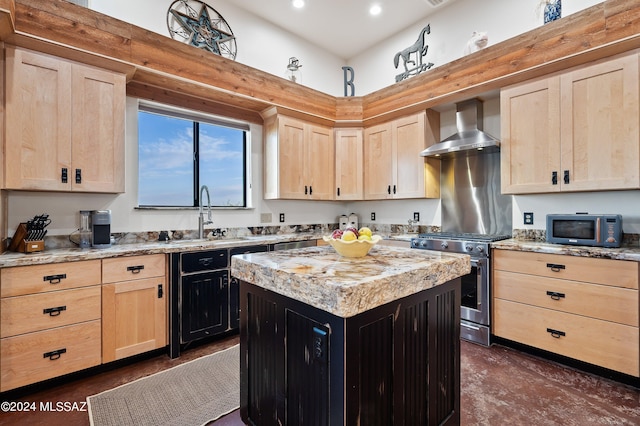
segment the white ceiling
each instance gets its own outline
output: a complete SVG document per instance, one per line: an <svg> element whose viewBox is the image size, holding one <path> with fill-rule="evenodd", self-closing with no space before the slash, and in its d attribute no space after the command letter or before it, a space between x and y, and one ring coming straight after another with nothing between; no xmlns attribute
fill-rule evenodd
<svg viewBox="0 0 640 426"><path fill-rule="evenodd" d="M262 18L330 52L343 59L350 59L377 43L422 20L427 16L452 3L457 0L306 0L306 6L302 9L295 9L289 0L233 0L233 4ZM374 2L382 6L382 13L377 16L370 16L369 9ZM438 4L434 8L433 3Z"/></svg>

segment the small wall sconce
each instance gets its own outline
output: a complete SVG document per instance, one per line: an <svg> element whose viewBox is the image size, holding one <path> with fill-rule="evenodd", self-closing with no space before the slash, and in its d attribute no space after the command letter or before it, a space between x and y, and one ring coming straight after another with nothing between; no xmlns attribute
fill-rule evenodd
<svg viewBox="0 0 640 426"><path fill-rule="evenodd" d="M301 81L301 73L300 69L302 66L297 58L291 57L287 66L286 77L287 79L293 82L300 83Z"/></svg>

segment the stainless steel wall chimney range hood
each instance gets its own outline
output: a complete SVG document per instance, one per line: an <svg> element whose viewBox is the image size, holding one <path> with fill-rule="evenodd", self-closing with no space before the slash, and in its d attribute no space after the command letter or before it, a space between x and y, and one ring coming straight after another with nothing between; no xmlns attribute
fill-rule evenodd
<svg viewBox="0 0 640 426"><path fill-rule="evenodd" d="M492 136L482 131L483 127L482 121L483 117L483 104L479 99L475 98L456 104L456 119L457 133L430 147L422 151L420 155L426 157L436 157L464 152L479 151L486 150L492 152L498 150L500 144L498 140Z"/></svg>

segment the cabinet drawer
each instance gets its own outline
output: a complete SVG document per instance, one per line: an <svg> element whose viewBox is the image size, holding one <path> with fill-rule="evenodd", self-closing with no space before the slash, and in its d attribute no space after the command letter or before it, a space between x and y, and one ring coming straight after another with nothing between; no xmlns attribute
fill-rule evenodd
<svg viewBox="0 0 640 426"><path fill-rule="evenodd" d="M6 338L0 340L0 372L1 376L0 385L0 391L4 391L101 364L101 328L100 319L89 322Z"/></svg>
<svg viewBox="0 0 640 426"><path fill-rule="evenodd" d="M639 328L537 307L500 299L494 299L494 320L493 333L497 336L617 371L638 377L640 371ZM564 336L554 337L547 329L563 332Z"/></svg>
<svg viewBox="0 0 640 426"><path fill-rule="evenodd" d="M628 288L637 289L640 271L640 262L623 261L607 259L600 259L563 255L557 255L542 253L513 251L509 250L494 250L494 270L500 270L578 281Z"/></svg>
<svg viewBox="0 0 640 426"><path fill-rule="evenodd" d="M9 297L42 292L96 285L101 283L101 267L100 260L85 261L17 267L0 269L0 297Z"/></svg>
<svg viewBox="0 0 640 426"><path fill-rule="evenodd" d="M0 326L0 338L8 337L91 320L100 319L101 315L101 286L90 287L7 298L3 298L0 302L1 321Z"/></svg>
<svg viewBox="0 0 640 426"><path fill-rule="evenodd" d="M111 258L102 260L102 283L110 283L131 280L165 276L166 269L165 254L156 254L154 255L149 255L125 257Z"/></svg>
<svg viewBox="0 0 640 426"><path fill-rule="evenodd" d="M185 253L181 254L181 270L183 273L187 273L210 270L225 269L228 267L228 260L229 258L227 249L215 250Z"/></svg>
<svg viewBox="0 0 640 426"><path fill-rule="evenodd" d="M619 323L637 327L639 323L639 299L637 290L624 288L550 278L496 270L494 274L494 280L493 297L504 299L541 307Z"/></svg>

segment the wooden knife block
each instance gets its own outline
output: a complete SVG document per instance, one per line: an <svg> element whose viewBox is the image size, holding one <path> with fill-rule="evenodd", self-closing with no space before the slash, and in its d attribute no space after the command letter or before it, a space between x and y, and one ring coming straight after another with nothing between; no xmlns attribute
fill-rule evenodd
<svg viewBox="0 0 640 426"><path fill-rule="evenodd" d="M9 246L9 250L12 251L26 253L30 253L42 251L44 250L44 240L26 240L28 233L26 226L26 223L20 223L16 230Z"/></svg>

